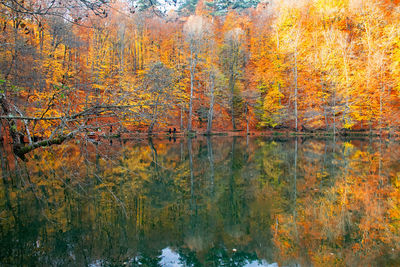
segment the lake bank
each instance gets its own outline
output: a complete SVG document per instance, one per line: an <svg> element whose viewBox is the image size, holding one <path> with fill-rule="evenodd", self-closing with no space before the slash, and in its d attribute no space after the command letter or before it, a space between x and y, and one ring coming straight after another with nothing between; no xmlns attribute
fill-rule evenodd
<svg viewBox="0 0 400 267"><path fill-rule="evenodd" d="M139 139L151 137L158 138L168 137L174 138L204 136L256 136L279 137L304 137L327 138L335 136L339 138L375 137L379 137L393 139L397 139L400 137L400 133L396 131L391 132L385 131L374 130L372 131L367 130L357 131L339 131L334 134L332 131L303 131L273 130L267 130L265 131L251 131L247 134L246 131L217 131L209 133L202 131L182 132L170 133L166 131L153 132L150 136L147 132L142 132L134 131L121 133L105 134L101 134L101 133L93 135L93 139L98 138L106 138L108 139L113 138L132 139L139 138Z"/></svg>

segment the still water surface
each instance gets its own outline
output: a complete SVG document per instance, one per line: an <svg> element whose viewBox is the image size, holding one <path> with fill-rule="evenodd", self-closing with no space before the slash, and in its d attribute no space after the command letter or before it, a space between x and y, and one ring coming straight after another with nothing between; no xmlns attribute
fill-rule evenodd
<svg viewBox="0 0 400 267"><path fill-rule="evenodd" d="M357 266L400 266L400 143L378 139L366 140L285 139L233 137L166 140L155 139L136 142L114 140L113 143L87 144L73 142L31 153L29 162L23 163L2 159L2 178L0 184L0 265L5 266Z"/></svg>

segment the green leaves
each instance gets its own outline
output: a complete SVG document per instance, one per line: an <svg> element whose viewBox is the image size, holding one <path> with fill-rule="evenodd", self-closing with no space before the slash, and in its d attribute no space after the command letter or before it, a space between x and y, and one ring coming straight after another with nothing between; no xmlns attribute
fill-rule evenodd
<svg viewBox="0 0 400 267"><path fill-rule="evenodd" d="M215 0L213 1L208 1L207 0L206 5L214 11L213 14L218 16L220 15L224 15L230 10L241 10L253 7L255 7L259 4L260 0Z"/></svg>

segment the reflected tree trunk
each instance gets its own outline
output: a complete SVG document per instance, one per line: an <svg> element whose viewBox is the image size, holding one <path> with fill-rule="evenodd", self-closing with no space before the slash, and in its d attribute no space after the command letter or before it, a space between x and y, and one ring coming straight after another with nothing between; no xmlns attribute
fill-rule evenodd
<svg viewBox="0 0 400 267"><path fill-rule="evenodd" d="M180 161L183 162L184 160L184 144L182 139L180 139Z"/></svg>
<svg viewBox="0 0 400 267"><path fill-rule="evenodd" d="M298 139L296 136L295 140L294 155L294 200L296 203L297 195L297 166L298 148Z"/></svg>
<svg viewBox="0 0 400 267"><path fill-rule="evenodd" d="M190 179L190 183L191 201L191 208L192 214L195 209L195 205L194 186L194 176L193 165L192 142L192 138L188 138L187 142L188 148L189 161Z"/></svg>
<svg viewBox="0 0 400 267"><path fill-rule="evenodd" d="M295 140L294 155L294 163L293 188L293 201L294 205L293 214L294 225L296 234L297 242L299 242L298 232L297 227L297 170L298 150L298 139L296 136Z"/></svg>
<svg viewBox="0 0 400 267"><path fill-rule="evenodd" d="M230 209L231 221L232 225L236 225L238 221L239 207L238 207L236 190L235 175L235 155L236 141L237 137L233 136L232 146L231 151L230 174L229 185L230 205Z"/></svg>
<svg viewBox="0 0 400 267"><path fill-rule="evenodd" d="M210 181L212 193L214 190L214 159L212 146L212 142L210 136L208 136L207 139L207 145L208 157L210 168Z"/></svg>
<svg viewBox="0 0 400 267"><path fill-rule="evenodd" d="M151 150L152 152L153 163L155 167L155 171L158 179L159 168L158 170L158 168L159 164L158 166L158 156L157 151L154 145L152 138L148 138L148 142Z"/></svg>
<svg viewBox="0 0 400 267"><path fill-rule="evenodd" d="M346 218L348 217L348 209L346 208L347 198L347 194L348 188L347 183L348 185L347 179L349 175L349 157L350 159L349 151L346 149L344 149L343 158L345 166L344 167L344 173L343 177L344 181L344 187L342 199L341 214L343 222L342 225L342 232L347 236Z"/></svg>

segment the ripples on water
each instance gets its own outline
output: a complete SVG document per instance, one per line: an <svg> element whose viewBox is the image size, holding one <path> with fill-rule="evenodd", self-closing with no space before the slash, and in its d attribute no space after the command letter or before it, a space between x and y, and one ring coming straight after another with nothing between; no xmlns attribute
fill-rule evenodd
<svg viewBox="0 0 400 267"><path fill-rule="evenodd" d="M70 143L31 153L29 162L23 163L8 159L2 150L2 177L0 187L0 264L15 266L199 266L341 266L345 265L400 266L400 145L396 142L376 139L356 140L286 139L227 137L167 140L148 140L140 142L125 142L117 140L95 144Z"/></svg>

